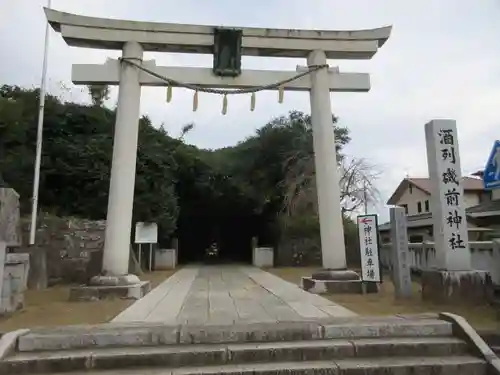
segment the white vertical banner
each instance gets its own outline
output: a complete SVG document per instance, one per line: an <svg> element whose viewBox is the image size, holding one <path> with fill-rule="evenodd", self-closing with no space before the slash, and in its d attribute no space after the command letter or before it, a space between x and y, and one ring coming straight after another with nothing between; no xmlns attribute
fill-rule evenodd
<svg viewBox="0 0 500 375"><path fill-rule="evenodd" d="M378 226L377 215L373 214L368 215L360 215L357 217L358 235L359 237L362 281L381 282L381 274L379 256L378 231Z"/></svg>

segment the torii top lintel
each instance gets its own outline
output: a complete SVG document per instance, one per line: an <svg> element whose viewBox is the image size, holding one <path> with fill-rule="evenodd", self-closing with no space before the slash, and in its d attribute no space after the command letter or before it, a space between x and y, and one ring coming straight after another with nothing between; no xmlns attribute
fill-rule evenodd
<svg viewBox="0 0 500 375"><path fill-rule="evenodd" d="M140 43L145 51L211 54L214 40L213 36L214 26L145 22L88 17L67 13L45 8L45 13L48 21L54 30L61 33L68 45L72 46L102 49L122 49L124 44L129 41L135 41ZM242 28L242 51L243 55L274 57L306 57L311 50L323 50L329 59L370 59L389 38L392 26L366 30L338 31L253 28Z"/></svg>

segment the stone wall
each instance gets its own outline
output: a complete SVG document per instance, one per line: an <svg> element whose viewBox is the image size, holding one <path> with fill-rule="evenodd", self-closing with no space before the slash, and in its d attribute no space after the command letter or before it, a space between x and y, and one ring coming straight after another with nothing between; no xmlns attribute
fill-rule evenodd
<svg viewBox="0 0 500 375"><path fill-rule="evenodd" d="M18 249L21 245L21 234L20 215L19 196L15 190L10 188L0 187L0 315L13 312L23 307L24 301L24 296L29 268L29 254L7 254L11 249Z"/></svg>
<svg viewBox="0 0 500 375"><path fill-rule="evenodd" d="M21 245L20 215L19 196L15 190L10 188L0 188L0 241L5 242L8 247L16 247Z"/></svg>
<svg viewBox="0 0 500 375"><path fill-rule="evenodd" d="M76 218L61 218L46 214L39 214L38 219L38 228L36 234L36 246L29 246L30 218L20 219L19 196L15 190L10 188L0 188L0 242L7 244L8 252L23 253L29 253L31 267L28 282L31 288L45 288L48 282L85 283L88 279L101 271L102 255L104 240L105 221L94 221Z"/></svg>
<svg viewBox="0 0 500 375"><path fill-rule="evenodd" d="M101 262L104 239L105 221L94 221L77 218L61 218L45 214L38 217L38 228L36 234L36 246L27 249L25 246L18 251L29 251L34 259L39 255L45 254L45 266L39 261L32 261L32 273L40 272L40 268L46 267L46 275L49 283L63 282L68 283L84 283L91 277L99 273L101 269ZM23 243L28 243L30 224L29 220L22 220L22 231Z"/></svg>
<svg viewBox="0 0 500 375"><path fill-rule="evenodd" d="M0 283L1 296L0 297L0 315L12 313L24 307L24 293L27 287L27 283L29 271L29 254L14 254L7 254L6 253L2 279Z"/></svg>
<svg viewBox="0 0 500 375"><path fill-rule="evenodd" d="M469 241L469 246L471 254L472 270L486 271L490 274L492 281L495 285L500 285L500 239L496 239L492 241ZM435 244L432 242L426 242L422 243L409 243L409 258L408 263L412 271L419 273L425 270L436 268L436 259ZM380 254L382 266L387 269L392 269L392 264L391 243L381 245Z"/></svg>

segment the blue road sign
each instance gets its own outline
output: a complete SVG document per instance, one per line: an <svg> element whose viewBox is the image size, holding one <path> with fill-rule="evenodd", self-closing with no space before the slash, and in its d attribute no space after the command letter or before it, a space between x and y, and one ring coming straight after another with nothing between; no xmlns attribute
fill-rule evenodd
<svg viewBox="0 0 500 375"><path fill-rule="evenodd" d="M500 141L496 140L494 144L491 152L485 167L483 179L485 189L493 189L500 188Z"/></svg>

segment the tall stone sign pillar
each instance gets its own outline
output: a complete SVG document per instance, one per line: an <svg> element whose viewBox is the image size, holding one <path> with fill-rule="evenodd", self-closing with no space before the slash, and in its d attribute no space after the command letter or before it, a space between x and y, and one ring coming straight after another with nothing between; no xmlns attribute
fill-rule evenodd
<svg viewBox="0 0 500 375"><path fill-rule="evenodd" d="M422 277L422 298L439 302L468 302L475 303L486 299L487 286L490 282L489 275L484 271L471 270L471 256L468 241L468 229L465 211L463 185L456 124L454 120L432 120L425 125L425 132L429 175L431 183L431 209L433 221L434 237L436 256L436 269L424 270Z"/></svg>
<svg viewBox="0 0 500 375"><path fill-rule="evenodd" d="M467 222L465 214L461 168L455 120L433 120L425 125L425 129L429 175L431 183L431 202L434 231L434 239L436 251L436 263L439 268L451 271L467 271L471 269L471 258L468 241Z"/></svg>

